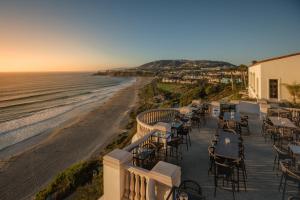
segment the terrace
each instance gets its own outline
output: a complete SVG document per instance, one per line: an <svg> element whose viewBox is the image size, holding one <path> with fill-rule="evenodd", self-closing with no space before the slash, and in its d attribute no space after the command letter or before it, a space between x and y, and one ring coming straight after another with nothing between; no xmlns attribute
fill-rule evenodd
<svg viewBox="0 0 300 200"><path fill-rule="evenodd" d="M157 132L171 132L174 125L174 120L179 113L183 113L189 117L189 109L193 111L193 108L174 109L166 109L150 110L140 114L137 118L138 125L137 132L132 144L121 150L119 149L115 150L104 157L104 194L103 198L106 200L113 199L132 199L137 200L168 199L174 199L177 194L173 192L184 180L193 180L201 186L202 194L195 198L188 199L252 199L288 199L289 196L299 196L299 191L297 185L292 182L288 184L284 196L283 192L278 190L282 173L280 167L273 170L275 153L273 149L273 144L283 144L282 140L275 139L270 135L261 133L265 123L259 110L254 112L252 105L239 113L248 116L248 123L250 131L241 131L242 141L245 150L244 154L245 156L244 160L247 172L246 185L246 190L240 174L239 189L235 183L235 189L231 190L231 184L225 183L224 187L221 180L216 190L216 197L214 194L215 189L214 176L212 172L208 174L210 159L208 152L208 148L215 139L216 130L223 126L222 122L219 118L215 111L219 109L217 103L210 103L209 108L199 120L192 123L187 123L190 128L189 134L191 141L191 145L182 143L186 142L185 138L181 141L180 145L176 146L179 153L169 146L170 142L169 136L161 137L161 147L162 151L155 151L155 156L148 156L155 159L149 159L145 161L136 155L150 143L154 141L158 143L158 137ZM291 115L299 117L299 111L293 111ZM148 155L153 155L153 151ZM166 148L169 151L165 153ZM249 113L245 113L248 109Z"/></svg>

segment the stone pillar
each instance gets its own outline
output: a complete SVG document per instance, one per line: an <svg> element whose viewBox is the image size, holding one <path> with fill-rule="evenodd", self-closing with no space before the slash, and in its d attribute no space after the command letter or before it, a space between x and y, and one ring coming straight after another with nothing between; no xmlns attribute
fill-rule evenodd
<svg viewBox="0 0 300 200"><path fill-rule="evenodd" d="M168 163L161 161L160 160L150 172L149 171L150 176L156 180L156 189L155 187L156 193L156 200L162 200L166 199L169 193L170 193L173 186L177 186L178 187L181 182L181 169L179 166Z"/></svg>
<svg viewBox="0 0 300 200"><path fill-rule="evenodd" d="M103 168L104 172L103 176L104 190L104 199L102 200L121 200L123 196L125 185L125 171L123 167L122 166L123 164L131 161L132 159L132 154L126 151L118 149L116 149L111 152L103 157Z"/></svg>

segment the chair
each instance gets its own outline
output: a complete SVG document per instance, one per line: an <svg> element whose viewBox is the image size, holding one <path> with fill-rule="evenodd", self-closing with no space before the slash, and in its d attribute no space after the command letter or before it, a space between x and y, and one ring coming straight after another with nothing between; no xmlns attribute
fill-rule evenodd
<svg viewBox="0 0 300 200"><path fill-rule="evenodd" d="M288 200L300 200L300 197L298 196L292 196L288 197Z"/></svg>
<svg viewBox="0 0 300 200"><path fill-rule="evenodd" d="M239 173L241 170L242 174L243 182L245 191L247 191L246 181L247 177L246 167L245 162L243 157L242 157L239 159L232 162L234 162L237 169L237 177L238 191L239 191L240 173Z"/></svg>
<svg viewBox="0 0 300 200"><path fill-rule="evenodd" d="M195 113L194 112L191 118L192 124L193 126L197 126L199 129L201 121L201 120L200 116Z"/></svg>
<svg viewBox="0 0 300 200"><path fill-rule="evenodd" d="M166 200L169 200L173 193L173 199L175 200L179 200L180 198L180 194L184 192L185 193L189 196L187 197L191 197L191 199L195 199L204 200L206 199L204 195L203 197L202 190L201 186L195 181L191 180L190 180L186 180L182 182L181 183L177 189L177 187L173 187L171 191L167 197Z"/></svg>
<svg viewBox="0 0 300 200"><path fill-rule="evenodd" d="M209 161L209 165L208 174L213 173L214 173L213 171L214 167L215 155L214 156L215 147L211 146L209 146L208 149Z"/></svg>
<svg viewBox="0 0 300 200"><path fill-rule="evenodd" d="M300 140L300 128L296 128L298 129L294 129L293 132L294 138L294 142L299 142Z"/></svg>
<svg viewBox="0 0 300 200"><path fill-rule="evenodd" d="M179 161L179 160L183 159L182 158L182 152L180 146L181 148L181 144L183 144L182 139L183 138L179 137L172 136L171 140L167 142L167 148L170 148L170 152L169 150L170 155L168 156L173 157L174 157L174 150L175 152L175 157L178 165Z"/></svg>
<svg viewBox="0 0 300 200"><path fill-rule="evenodd" d="M178 192L175 198L179 200L179 195L183 192L187 193L188 195L192 197L195 196L195 199L197 196L197 199L202 199L204 200L205 198L202 193L202 189L200 185L195 181L191 180L186 180L182 182L178 188Z"/></svg>
<svg viewBox="0 0 300 200"><path fill-rule="evenodd" d="M272 140L273 138L273 144L275 144L275 142L279 140L279 134L276 128L267 120L263 120L262 129L262 134L265 139L265 142L267 142L267 137L269 136Z"/></svg>
<svg viewBox="0 0 300 200"><path fill-rule="evenodd" d="M200 122L201 120L205 126L206 122L206 113L204 108L201 108L201 109L198 114L200 118Z"/></svg>
<svg viewBox="0 0 300 200"><path fill-rule="evenodd" d="M184 127L180 128L177 132L177 136L180 136L182 139L183 144L187 144L186 145L188 151L188 147L191 146L191 141L189 132L189 128L187 127Z"/></svg>
<svg viewBox="0 0 300 200"><path fill-rule="evenodd" d="M234 130L239 131L238 125L237 125L236 121L232 120L228 120L226 123L226 124L225 128L222 129L230 129Z"/></svg>
<svg viewBox="0 0 300 200"><path fill-rule="evenodd" d="M275 166L277 165L277 170L279 167L280 161L282 161L288 159L292 159L292 157L287 153L289 152L282 150L284 149L281 149L275 145L273 145L273 148L276 154L275 155L274 161L273 170L275 170Z"/></svg>
<svg viewBox="0 0 300 200"><path fill-rule="evenodd" d="M235 130L231 129L223 129L224 132L226 132L230 133L234 135L237 135L237 132Z"/></svg>
<svg viewBox="0 0 300 200"><path fill-rule="evenodd" d="M218 182L220 178L221 180L222 178L223 184L224 187L224 182L226 179L226 181L231 183L231 187L233 196L233 199L235 199L235 184L236 182L234 178L234 167L233 163L225 164L227 163L221 163L217 160L215 160L214 180L215 189L214 190L214 195L216 198L216 190L218 186Z"/></svg>
<svg viewBox="0 0 300 200"><path fill-rule="evenodd" d="M284 162L281 162L280 165L282 173L282 175L279 187L279 192L282 186L282 181L284 180L283 186L282 199L283 200L284 200L286 191L287 181L289 181L293 183L300 184L300 177L299 175L295 173L290 169L288 164Z"/></svg>
<svg viewBox="0 0 300 200"><path fill-rule="evenodd" d="M250 132L248 120L249 118L248 116L244 116L242 117L241 118L241 122L239 122L238 127L239 130L242 134L242 132L245 128L248 134L250 133Z"/></svg>
<svg viewBox="0 0 300 200"><path fill-rule="evenodd" d="M219 128L223 129L227 127L227 125L225 121L223 120L223 116L219 116L218 124L218 128Z"/></svg>
<svg viewBox="0 0 300 200"><path fill-rule="evenodd" d="M140 167L147 169L150 169L155 166L155 165L158 161L157 157L156 156L157 147L155 144L151 143L146 143L138 147L136 147L133 151L133 164Z"/></svg>

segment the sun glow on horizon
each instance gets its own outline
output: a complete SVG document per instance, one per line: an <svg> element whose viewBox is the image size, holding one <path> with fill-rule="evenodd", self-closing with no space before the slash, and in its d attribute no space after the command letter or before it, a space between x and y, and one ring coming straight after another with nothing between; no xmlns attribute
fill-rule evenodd
<svg viewBox="0 0 300 200"><path fill-rule="evenodd" d="M100 34L98 37L96 42L94 38L88 38L88 30L81 30L75 27L69 25L65 22L54 19L45 26L45 19L35 19L34 23L27 19L13 19L2 20L0 12L0 25L1 29L0 40L0 72L37 72L60 71L96 71L111 68L122 67L128 60L125 58L106 51L107 46L111 45L106 40L104 35L102 40Z"/></svg>

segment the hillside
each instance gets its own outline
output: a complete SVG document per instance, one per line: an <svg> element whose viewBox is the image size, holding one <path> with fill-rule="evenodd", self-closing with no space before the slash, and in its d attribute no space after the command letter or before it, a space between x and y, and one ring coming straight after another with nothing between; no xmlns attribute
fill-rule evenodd
<svg viewBox="0 0 300 200"><path fill-rule="evenodd" d="M149 70L154 69L180 69L184 68L185 69L189 69L194 68L192 69L209 68L216 68L214 67L227 68L236 67L236 66L230 63L221 61L200 60L156 60L158 61L153 61L142 65L137 68L140 69L145 69Z"/></svg>

